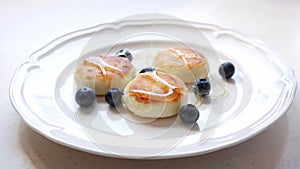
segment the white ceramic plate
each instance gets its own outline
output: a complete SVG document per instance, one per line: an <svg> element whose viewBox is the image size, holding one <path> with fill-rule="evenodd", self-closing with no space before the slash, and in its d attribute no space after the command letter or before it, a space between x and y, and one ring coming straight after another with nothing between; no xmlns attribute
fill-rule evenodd
<svg viewBox="0 0 300 169"><path fill-rule="evenodd" d="M19 114L30 127L47 138L61 144L80 150L100 155L123 158L160 159L182 157L203 154L214 151L237 144L250 138L262 131L283 115L293 100L296 88L296 82L293 71L282 58L259 42L248 38L234 31L207 24L187 22L172 18L141 19L134 17L109 24L104 24L70 33L56 39L32 54L29 59L18 67L11 82L10 91L11 102ZM89 109L78 108L74 101L74 93L76 89L73 79L73 69L81 58L94 54L105 53L112 54L122 48L129 48L135 57L133 63L137 70L150 65L154 55L158 50L172 46L184 46L192 48L205 54L209 60L211 71L209 76L213 85L211 97L206 98L200 106L200 118L195 126L184 125L177 117L150 121L136 117L126 110L118 112L105 104L102 97L97 97L97 104ZM217 72L219 64L226 60L233 62L236 66L236 72L230 81L222 81ZM228 95L222 95L222 91L226 91Z"/></svg>

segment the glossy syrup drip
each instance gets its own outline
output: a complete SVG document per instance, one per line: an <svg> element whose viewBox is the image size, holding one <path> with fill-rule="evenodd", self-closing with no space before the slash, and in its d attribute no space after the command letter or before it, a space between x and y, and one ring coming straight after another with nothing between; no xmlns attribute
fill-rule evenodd
<svg viewBox="0 0 300 169"><path fill-rule="evenodd" d="M226 82L221 83L223 82L222 81L217 79L216 77L211 77L211 81L215 83L215 84L219 86L219 88L222 88L219 90L223 90L221 91L223 92L217 95L212 95L211 98L214 99L218 99L225 98L228 94L228 92L226 88L224 83Z"/></svg>
<svg viewBox="0 0 300 169"><path fill-rule="evenodd" d="M105 67L108 67L116 71L122 72L122 70L109 64L103 60L102 56L98 57L97 57L93 56L95 57L90 57L85 59L86 62L97 67L99 69L100 69L103 74L103 75L107 75L107 70L106 72Z"/></svg>
<svg viewBox="0 0 300 169"><path fill-rule="evenodd" d="M166 81L157 75L156 70L155 70L153 71L149 74L147 73L148 74L143 74L143 76L149 76L154 79L155 79L155 81L163 84L168 87L168 92L163 94L156 93L149 91L142 90L136 89L129 90L132 92L145 94L155 96L165 97L170 95L173 94L174 90L174 89L179 88L170 84Z"/></svg>

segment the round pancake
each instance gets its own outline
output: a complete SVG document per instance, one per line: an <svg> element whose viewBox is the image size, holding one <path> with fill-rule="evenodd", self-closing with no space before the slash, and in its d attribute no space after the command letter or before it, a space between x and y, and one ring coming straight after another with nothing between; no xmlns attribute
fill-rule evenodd
<svg viewBox="0 0 300 169"><path fill-rule="evenodd" d="M182 104L186 102L187 98L187 89L184 83L180 79L175 76L165 72L159 71L154 71L150 72L142 73L136 76L126 87L124 91L123 102L127 108L136 115L143 117L152 118L163 118L173 116L177 114Z"/></svg>
<svg viewBox="0 0 300 169"><path fill-rule="evenodd" d="M103 55L99 56L94 56L86 58L79 64L77 66L74 75L76 83L78 87L89 87L95 90L97 95L105 95L106 91L114 87L118 88L123 90L129 81L133 79L135 75L135 69L127 58L112 56Z"/></svg>
<svg viewBox="0 0 300 169"><path fill-rule="evenodd" d="M158 52L153 61L153 65L157 68L163 70L172 74L180 78L183 82L188 83L192 83L196 80L200 78L203 79L203 78L207 78L209 70L209 68L207 60L203 54L199 53L187 48L168 48Z"/></svg>

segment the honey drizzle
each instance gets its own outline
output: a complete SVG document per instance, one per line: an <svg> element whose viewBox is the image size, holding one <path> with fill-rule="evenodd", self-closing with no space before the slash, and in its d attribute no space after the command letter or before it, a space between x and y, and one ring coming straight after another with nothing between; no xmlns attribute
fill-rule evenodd
<svg viewBox="0 0 300 169"><path fill-rule="evenodd" d="M181 60L183 60L184 63L187 68L188 66L188 65L187 61L185 57L185 53L184 55L180 50L177 50L171 49L174 50L177 55L178 55Z"/></svg>
<svg viewBox="0 0 300 169"><path fill-rule="evenodd" d="M192 58L198 58L198 55L197 54L193 52L194 53L187 53L185 54L180 51L180 50L172 48L167 49L171 52L175 54L175 57L177 57L183 61L185 66L185 67L190 68L190 66L187 61L187 58L191 59Z"/></svg>
<svg viewBox="0 0 300 169"><path fill-rule="evenodd" d="M117 71L122 72L122 70L107 63L103 60L102 56L98 57L97 57L93 56L95 57L90 57L85 59L86 62L95 66L99 69L100 69L103 74L103 75L107 75L107 73L105 69L105 67L108 67Z"/></svg>
<svg viewBox="0 0 300 169"><path fill-rule="evenodd" d="M164 94L153 93L153 92L141 90L135 89L129 90L132 92L145 94L155 96L165 97L170 95L173 94L173 90L179 87L173 86L163 79L159 77L156 73L156 70L155 70L150 74L143 74L149 76L154 79L158 82L159 82L167 86L168 88L168 92Z"/></svg>

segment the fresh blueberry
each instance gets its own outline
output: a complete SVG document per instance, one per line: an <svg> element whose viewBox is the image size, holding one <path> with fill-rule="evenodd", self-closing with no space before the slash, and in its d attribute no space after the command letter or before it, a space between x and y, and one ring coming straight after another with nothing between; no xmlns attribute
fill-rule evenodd
<svg viewBox="0 0 300 169"><path fill-rule="evenodd" d="M228 79L232 77L235 72L235 68L233 64L230 62L225 62L221 64L219 68L219 73L223 78Z"/></svg>
<svg viewBox="0 0 300 169"><path fill-rule="evenodd" d="M96 95L94 91L90 88L86 87L82 87L84 88L80 88L76 93L75 96L75 100L78 105L82 107L88 107L92 105L95 101L96 99Z"/></svg>
<svg viewBox="0 0 300 169"><path fill-rule="evenodd" d="M211 86L208 80L204 79L199 79L195 81L192 87L193 88L193 92L198 96L204 96L209 94L211 87Z"/></svg>
<svg viewBox="0 0 300 169"><path fill-rule="evenodd" d="M179 116L180 118L184 123L191 124L195 123L198 120L199 116L199 110L192 104L189 104L182 106L179 112Z"/></svg>
<svg viewBox="0 0 300 169"><path fill-rule="evenodd" d="M112 88L110 89L106 92L105 99L105 100L110 106L115 107L120 105L121 103L122 98L123 94L123 93L120 89L116 88Z"/></svg>
<svg viewBox="0 0 300 169"><path fill-rule="evenodd" d="M133 59L132 55L128 49L123 49L119 51L114 55L120 57L125 57L126 58L131 62Z"/></svg>
<svg viewBox="0 0 300 169"><path fill-rule="evenodd" d="M139 73L143 73L153 71L156 69L152 66L144 68L142 70L141 69Z"/></svg>

